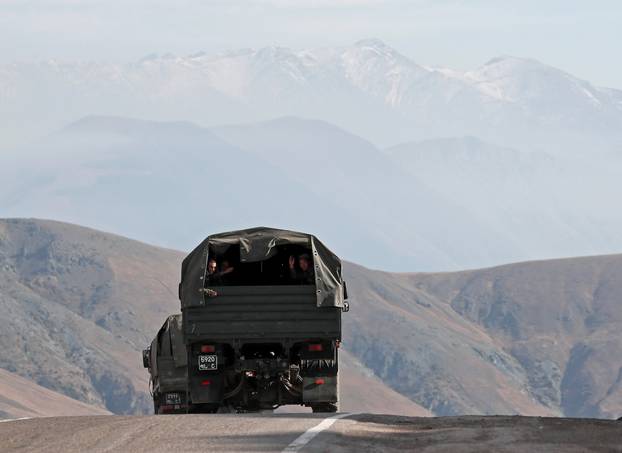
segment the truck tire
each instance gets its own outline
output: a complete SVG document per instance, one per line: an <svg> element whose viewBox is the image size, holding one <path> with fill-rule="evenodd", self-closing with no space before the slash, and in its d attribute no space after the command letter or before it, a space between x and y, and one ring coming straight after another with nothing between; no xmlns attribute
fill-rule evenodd
<svg viewBox="0 0 622 453"><path fill-rule="evenodd" d="M316 404L312 404L311 406L313 413L334 413L338 411L338 408L337 403L320 403Z"/></svg>
<svg viewBox="0 0 622 453"><path fill-rule="evenodd" d="M160 410L160 395L158 394L154 394L153 396L154 414L154 415L158 415Z"/></svg>

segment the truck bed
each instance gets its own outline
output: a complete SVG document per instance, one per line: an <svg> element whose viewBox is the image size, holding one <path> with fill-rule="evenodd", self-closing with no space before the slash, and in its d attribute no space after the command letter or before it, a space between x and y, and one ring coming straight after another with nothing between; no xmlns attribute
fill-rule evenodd
<svg viewBox="0 0 622 453"><path fill-rule="evenodd" d="M301 340L315 338L341 339L341 309L336 307L318 308L316 304L315 285L281 286L243 286L209 287L219 294L215 297L206 297L204 306L185 308L183 317L184 329L187 344L197 340L231 341L236 340L259 340L263 342L289 340Z"/></svg>

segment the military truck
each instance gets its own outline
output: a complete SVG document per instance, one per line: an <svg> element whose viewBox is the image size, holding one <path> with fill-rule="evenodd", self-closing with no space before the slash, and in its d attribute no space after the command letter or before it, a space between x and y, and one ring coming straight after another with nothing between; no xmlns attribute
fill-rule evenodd
<svg viewBox="0 0 622 453"><path fill-rule="evenodd" d="M155 414L182 413L187 413L187 397L186 393L187 381L187 355L182 333L182 314L176 314L168 317L149 347L143 351L143 366L149 370L150 376L150 388L153 399Z"/></svg>
<svg viewBox="0 0 622 453"><path fill-rule="evenodd" d="M314 412L335 412L338 407L338 352L341 340L341 313L348 310L346 285L342 278L341 260L313 235L291 231L268 228L255 228L209 236L183 260L179 293L181 303L183 335L187 351L189 412L246 411L270 410L282 405L294 404L311 407Z"/></svg>

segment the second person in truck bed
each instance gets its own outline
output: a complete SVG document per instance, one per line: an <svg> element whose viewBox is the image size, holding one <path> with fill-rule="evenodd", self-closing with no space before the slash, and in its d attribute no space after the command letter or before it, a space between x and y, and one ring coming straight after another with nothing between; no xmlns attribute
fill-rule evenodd
<svg viewBox="0 0 622 453"><path fill-rule="evenodd" d="M314 284L314 274L311 259L307 253L304 253L298 256L298 266L296 266L296 260L293 255L289 257L288 266L289 264L289 279L291 283L309 285Z"/></svg>

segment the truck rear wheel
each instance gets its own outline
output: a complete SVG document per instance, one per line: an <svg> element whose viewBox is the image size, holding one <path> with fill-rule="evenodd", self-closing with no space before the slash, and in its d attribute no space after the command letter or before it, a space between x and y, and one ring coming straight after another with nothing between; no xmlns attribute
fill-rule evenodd
<svg viewBox="0 0 622 453"><path fill-rule="evenodd" d="M313 413L334 413L338 411L338 407L337 403L320 403L316 404L312 404L311 406Z"/></svg>
<svg viewBox="0 0 622 453"><path fill-rule="evenodd" d="M160 412L160 395L158 394L153 394L153 399L154 415L158 415Z"/></svg>

